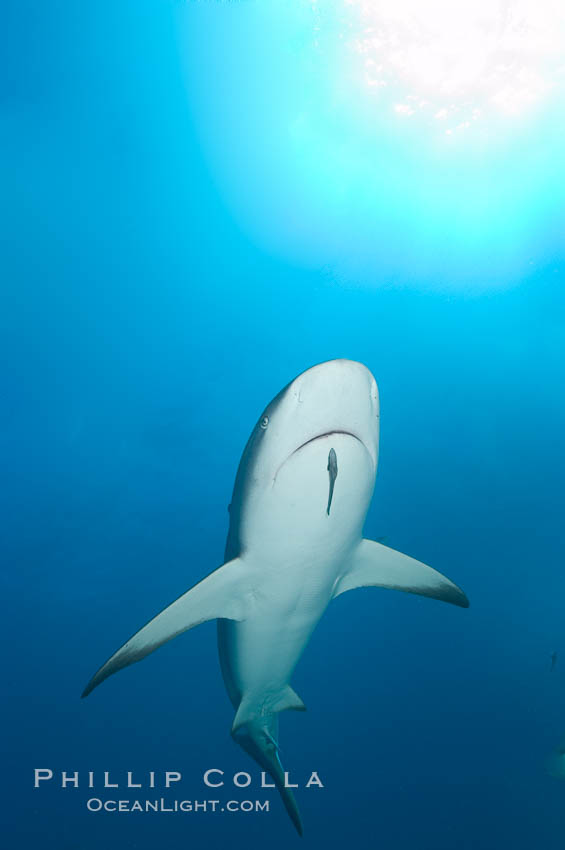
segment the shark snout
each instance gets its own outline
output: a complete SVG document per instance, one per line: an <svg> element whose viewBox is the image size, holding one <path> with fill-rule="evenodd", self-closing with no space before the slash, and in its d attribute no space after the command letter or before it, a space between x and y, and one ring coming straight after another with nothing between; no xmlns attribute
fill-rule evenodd
<svg viewBox="0 0 565 850"><path fill-rule="evenodd" d="M376 381L372 374L363 364L348 360L335 360L319 364L308 370L297 378L290 387L292 396L298 408L297 413L300 416L307 414L305 408L309 409L308 418L313 419L323 416L327 422L333 422L333 426L336 430L347 415L352 422L357 420L361 423L367 416L376 417L379 412L379 395Z"/></svg>
<svg viewBox="0 0 565 850"><path fill-rule="evenodd" d="M333 433L349 434L362 442L375 462L378 441L379 399L377 384L371 372L360 362L343 359L337 359L314 366L298 377L291 386L291 396L295 405L291 415L295 422L296 434L301 438L295 440L291 453L320 437Z"/></svg>
<svg viewBox="0 0 565 850"><path fill-rule="evenodd" d="M370 371L360 362L344 359L337 359L324 362L312 367L302 374L295 380L294 385L300 395L304 397L311 393L317 393L321 391L328 391L335 395L355 388L357 392L364 394L371 393L376 390L376 383Z"/></svg>

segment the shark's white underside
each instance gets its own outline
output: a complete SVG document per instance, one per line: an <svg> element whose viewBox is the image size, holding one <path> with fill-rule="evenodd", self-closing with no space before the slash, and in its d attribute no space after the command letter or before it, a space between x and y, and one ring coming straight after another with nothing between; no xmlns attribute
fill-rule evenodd
<svg viewBox="0 0 565 850"><path fill-rule="evenodd" d="M379 413L377 386L370 372L359 363L339 359L311 368L286 387L266 409L252 433L240 463L230 507L230 528L226 549L226 562L169 606L125 643L97 672L84 691L84 697L112 673L139 660L170 639L204 621L217 619L220 661L226 688L236 711L232 731L236 740L272 775L295 826L301 832L300 817L291 791L286 789L278 752L278 714L285 709L304 709L303 702L290 686L291 675L314 629L332 599L346 591L365 586L386 587L424 595L466 607L469 603L461 590L444 576L414 559L361 536L374 485L378 459ZM328 456L332 448L337 459L337 475L328 514Z"/></svg>

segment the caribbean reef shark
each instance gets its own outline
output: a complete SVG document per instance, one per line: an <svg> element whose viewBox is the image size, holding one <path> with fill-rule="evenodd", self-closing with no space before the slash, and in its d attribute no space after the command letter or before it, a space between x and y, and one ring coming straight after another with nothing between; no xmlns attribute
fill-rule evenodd
<svg viewBox="0 0 565 850"><path fill-rule="evenodd" d="M217 619L219 655L224 682L235 712L231 735L273 779L297 831L302 834L300 815L291 789L287 789L278 746L278 715L284 710L306 710L303 702L290 685L291 675L313 631L331 601L347 591L363 587L393 588L468 607L467 597L455 584L433 569L380 543L362 538L363 526L375 484L379 438L379 399L377 385L369 369L357 362L341 359L313 366L287 385L264 410L250 436L239 465L234 486L224 564L173 602L126 642L95 674L82 695L86 696L108 676L141 659L176 636L207 620Z"/></svg>

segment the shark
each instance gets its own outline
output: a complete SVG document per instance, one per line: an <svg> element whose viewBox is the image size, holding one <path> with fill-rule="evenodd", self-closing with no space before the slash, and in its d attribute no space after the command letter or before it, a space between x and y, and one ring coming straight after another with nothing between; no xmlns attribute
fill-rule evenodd
<svg viewBox="0 0 565 850"><path fill-rule="evenodd" d="M231 733L235 741L269 774L299 835L303 832L301 816L281 762L279 742L279 715L286 710L304 711L306 706L291 684L292 674L314 630L332 600L349 591L369 587L394 589L468 607L468 598L458 586L436 570L381 543L363 537L363 527L373 493L378 463L380 410L377 383L367 367L353 360L337 359L312 366L289 383L264 409L251 433L239 463L229 510L229 526L223 564L170 604L121 646L97 671L84 690L83 698L112 674L140 660L175 637L205 621L217 620L219 661L226 690L235 712Z"/></svg>

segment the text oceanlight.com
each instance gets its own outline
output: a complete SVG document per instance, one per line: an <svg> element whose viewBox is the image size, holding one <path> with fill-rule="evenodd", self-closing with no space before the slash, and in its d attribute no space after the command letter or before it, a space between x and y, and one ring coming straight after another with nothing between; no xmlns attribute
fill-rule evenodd
<svg viewBox="0 0 565 850"><path fill-rule="evenodd" d="M90 812L162 812L168 813L229 812L268 812L270 808L270 800L229 800L225 802L218 800L165 800L164 798L139 800L103 800L99 798L90 798L85 805Z"/></svg>

